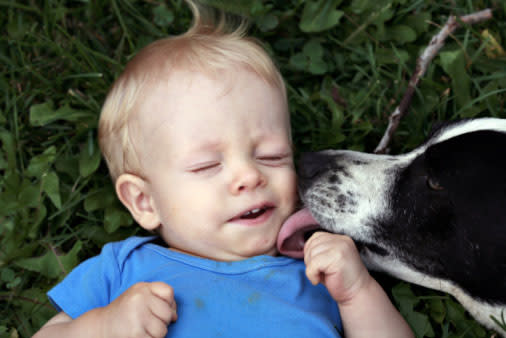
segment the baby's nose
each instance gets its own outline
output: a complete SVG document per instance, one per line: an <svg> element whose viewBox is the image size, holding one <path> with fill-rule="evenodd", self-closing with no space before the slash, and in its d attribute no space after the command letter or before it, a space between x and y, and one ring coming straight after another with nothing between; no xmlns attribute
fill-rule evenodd
<svg viewBox="0 0 506 338"><path fill-rule="evenodd" d="M264 185L266 181L265 177L257 166L252 163L248 163L242 165L237 169L231 185L231 192L234 194L240 193L246 191L252 190L260 186Z"/></svg>

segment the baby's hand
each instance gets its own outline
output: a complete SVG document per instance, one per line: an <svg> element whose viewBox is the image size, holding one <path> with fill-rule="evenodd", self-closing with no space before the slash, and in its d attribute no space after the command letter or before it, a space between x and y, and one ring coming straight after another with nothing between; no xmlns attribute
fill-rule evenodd
<svg viewBox="0 0 506 338"><path fill-rule="evenodd" d="M162 282L152 282L150 283L138 283L132 286L111 303L103 309L102 332L104 337L165 337L168 325L177 319L177 311L172 287Z"/></svg>
<svg viewBox="0 0 506 338"><path fill-rule="evenodd" d="M369 283L372 278L368 272L360 258L359 254L353 241L350 237L346 236L322 232L317 232L307 241L304 247L304 259L306 266L306 274L309 280L315 285L319 283L325 285L332 297L339 303L344 303L350 300L362 289Z"/></svg>

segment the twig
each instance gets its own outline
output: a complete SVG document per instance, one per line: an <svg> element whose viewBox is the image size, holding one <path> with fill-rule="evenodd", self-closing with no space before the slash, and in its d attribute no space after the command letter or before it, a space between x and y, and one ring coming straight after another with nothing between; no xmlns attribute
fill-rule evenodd
<svg viewBox="0 0 506 338"><path fill-rule="evenodd" d="M467 24L473 24L487 20L492 19L492 9L487 9L457 18L454 16L450 16L445 24L438 34L434 36L419 58L418 58L414 74L411 77L405 93L399 105L389 117L389 123L385 132L374 152L377 153L385 153L392 137L397 128L402 117L405 115L410 104L414 93L420 79L425 73L430 63L444 45L445 39L455 31L459 26L461 22Z"/></svg>

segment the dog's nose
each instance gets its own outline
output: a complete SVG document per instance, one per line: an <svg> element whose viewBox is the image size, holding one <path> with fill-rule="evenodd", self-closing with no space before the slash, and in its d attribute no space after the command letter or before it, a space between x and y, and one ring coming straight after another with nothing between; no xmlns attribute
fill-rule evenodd
<svg viewBox="0 0 506 338"><path fill-rule="evenodd" d="M333 157L323 152L308 152L302 154L298 163L299 177L303 179L310 179L315 177L327 170Z"/></svg>

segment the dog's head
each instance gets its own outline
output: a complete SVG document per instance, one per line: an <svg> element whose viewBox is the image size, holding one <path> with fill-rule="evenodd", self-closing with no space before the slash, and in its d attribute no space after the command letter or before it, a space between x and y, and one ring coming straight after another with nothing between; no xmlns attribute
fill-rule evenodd
<svg viewBox="0 0 506 338"><path fill-rule="evenodd" d="M305 206L311 211L301 211L303 221L289 219L282 229L278 243L281 251L291 253L301 251L303 243L301 232L311 228L308 223L317 223L325 230L350 236L355 240L365 262L369 267L385 271L404 279L407 270L420 272L426 275L455 282L472 295L477 295L482 299L497 299L497 289L483 287L483 280L500 278L499 287L506 290L506 174L506 120L488 118L462 121L443 126L432 134L424 144L407 154L395 156L366 154L357 152L330 150L302 155L299 168L300 194ZM506 305L506 292L502 291L502 302ZM477 276L476 271L484 272Z"/></svg>

